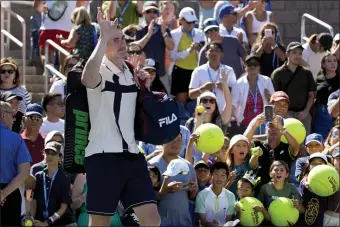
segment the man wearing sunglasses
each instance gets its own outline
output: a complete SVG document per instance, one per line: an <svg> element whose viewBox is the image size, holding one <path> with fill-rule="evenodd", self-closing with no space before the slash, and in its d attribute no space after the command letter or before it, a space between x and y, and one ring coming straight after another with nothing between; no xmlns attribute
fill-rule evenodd
<svg viewBox="0 0 340 227"><path fill-rule="evenodd" d="M21 135L29 151L32 158L32 165L42 161L44 158L42 152L44 148L44 139L42 135L41 135L39 131L41 127L43 120L42 122L43 114L43 110L41 106L35 103L33 103L28 105L26 109L26 113L24 119L25 129Z"/></svg>
<svg viewBox="0 0 340 227"><path fill-rule="evenodd" d="M242 60L244 60L247 54L246 50L236 37L232 36L221 36L219 32L219 26L216 20L209 18L204 21L204 26L203 30L209 42L213 41L217 42L221 44L224 50L228 50L228 54L223 54L221 61L222 64L227 65L233 68L237 79L244 73L242 64ZM207 46L202 48L199 57L199 65L206 64L208 60L206 56Z"/></svg>
<svg viewBox="0 0 340 227"><path fill-rule="evenodd" d="M11 106L13 110L14 118L15 119L12 127L12 131L17 132L15 133L20 133L23 114L22 112L18 111L19 109L19 103L24 99L20 96L16 95L10 91L8 91L1 94L0 99L1 101L8 102Z"/></svg>

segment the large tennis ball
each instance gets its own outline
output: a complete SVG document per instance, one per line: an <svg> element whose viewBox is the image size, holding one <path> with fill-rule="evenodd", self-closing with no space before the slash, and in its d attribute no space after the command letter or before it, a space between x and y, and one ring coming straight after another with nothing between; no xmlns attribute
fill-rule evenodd
<svg viewBox="0 0 340 227"><path fill-rule="evenodd" d="M263 212L255 212L253 208L253 206L262 206L263 208L263 204L257 199L252 197L247 197L242 199L238 202L238 203L240 207L240 221L242 226L256 226L262 223L264 217L262 213Z"/></svg>
<svg viewBox="0 0 340 227"><path fill-rule="evenodd" d="M313 193L320 196L327 197L334 194L335 193L339 190L339 175L335 168L327 165L320 165L313 168L308 175L308 182L309 186Z"/></svg>
<svg viewBox="0 0 340 227"><path fill-rule="evenodd" d="M268 211L271 217L271 222L276 226L284 226L293 225L297 222L299 217L299 213L298 209L294 207L292 200L284 197L280 197L276 199L270 204Z"/></svg>
<svg viewBox="0 0 340 227"><path fill-rule="evenodd" d="M284 119L284 126L289 133L296 139L299 144L302 144L305 139L306 135L306 131L304 126L301 121L298 120L294 118L286 118L288 119ZM281 137L281 141L285 143L289 143L288 142L285 136L283 134Z"/></svg>
<svg viewBox="0 0 340 227"><path fill-rule="evenodd" d="M202 152L211 154L215 153L221 149L224 144L224 136L223 132L217 125L209 123L205 123L198 127L195 132L199 134L199 138L195 145L196 145L197 149Z"/></svg>

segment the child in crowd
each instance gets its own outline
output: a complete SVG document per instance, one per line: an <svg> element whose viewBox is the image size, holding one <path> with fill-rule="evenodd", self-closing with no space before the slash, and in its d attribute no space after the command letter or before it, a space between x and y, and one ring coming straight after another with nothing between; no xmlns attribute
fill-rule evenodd
<svg viewBox="0 0 340 227"><path fill-rule="evenodd" d="M249 171L251 172L245 174L237 183L237 195L240 200L246 197L253 197L255 192L255 188L258 183L259 183L260 179L261 178L255 178L253 171ZM254 206L253 209L257 212L262 212L266 220L270 221L270 216L267 210L262 206ZM235 208L236 213L236 217L239 217L240 209L238 203L236 203Z"/></svg>
<svg viewBox="0 0 340 227"><path fill-rule="evenodd" d="M209 165L205 163L205 162L201 160L202 161L197 162L194 166L196 173L198 185L199 191L201 191L207 187L209 187L210 183L210 179L211 177L210 173L210 169Z"/></svg>
<svg viewBox="0 0 340 227"><path fill-rule="evenodd" d="M223 187L226 185L229 172L228 167L225 163L217 162L212 165L210 172L212 177L212 185L199 192L196 199L196 207L195 211L199 214L200 224L203 226L222 226L227 222L232 220L232 217L234 213L235 199L235 195L228 190Z"/></svg>
<svg viewBox="0 0 340 227"><path fill-rule="evenodd" d="M322 135L315 133L314 133L307 136L305 142L305 148L308 154L311 155L315 153L319 153L324 151L324 141ZM299 183L301 179L301 177L300 176L303 170L306 166L308 163L309 156L305 157L302 157L297 159L296 163L295 176L298 181Z"/></svg>
<svg viewBox="0 0 340 227"><path fill-rule="evenodd" d="M231 171L229 181L226 187L234 194L236 195L237 182L244 176L247 171L252 170L256 170L258 166L258 158L262 155L261 151L258 155L252 155L250 151L250 144L246 136L240 135L235 135L230 142L229 148L226 154L226 162L230 171Z"/></svg>
<svg viewBox="0 0 340 227"><path fill-rule="evenodd" d="M230 144L230 140L228 137L224 137L224 144L221 149L217 152L213 154L204 153L202 159L206 164L207 162L209 166L211 166L216 162L226 162L226 154Z"/></svg>
<svg viewBox="0 0 340 227"><path fill-rule="evenodd" d="M302 199L298 191L293 184L287 183L289 175L289 167L285 162L281 161L274 161L270 168L270 172L271 182L268 183L262 186L259 193L258 198L262 203L267 210L272 201L279 197L283 197L288 198L293 200L294 206L298 209L300 213L304 213L304 207L302 203Z"/></svg>
<svg viewBox="0 0 340 227"><path fill-rule="evenodd" d="M331 196L328 197L328 201L326 210L324 214L324 217L323 226L339 226L340 224L340 191L339 189L336 193ZM340 174L340 156L339 147L337 147L333 149L332 158L332 163L339 174Z"/></svg>
<svg viewBox="0 0 340 227"><path fill-rule="evenodd" d="M316 166L321 165L327 165L328 161L326 155L319 153L313 153L310 157L307 165L302 174L303 178L300 183L300 189L305 210L304 215L300 215L299 224L301 226L322 226L324 217L323 216L324 211L327 207L327 197L322 197L315 194L309 189L308 184L308 175L311 170Z"/></svg>
<svg viewBox="0 0 340 227"><path fill-rule="evenodd" d="M159 190L161 178L161 174L159 170L156 166L148 166L148 169L150 173L150 175L152 182L152 183L153 186L156 196Z"/></svg>

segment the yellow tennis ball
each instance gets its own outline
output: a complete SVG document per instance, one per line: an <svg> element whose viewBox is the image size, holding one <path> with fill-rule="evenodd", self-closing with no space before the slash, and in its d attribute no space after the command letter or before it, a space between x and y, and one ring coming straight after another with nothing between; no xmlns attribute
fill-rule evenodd
<svg viewBox="0 0 340 227"><path fill-rule="evenodd" d="M271 222L276 226L284 226L293 225L297 222L299 217L299 213L298 209L294 207L292 200L284 197L280 197L276 199L270 204L268 211L271 217Z"/></svg>
<svg viewBox="0 0 340 227"><path fill-rule="evenodd" d="M327 197L334 194L335 193L339 190L339 175L335 168L327 165L320 165L313 168L308 175L308 182L309 186L313 193L314 193L319 196L326 197Z"/></svg>
<svg viewBox="0 0 340 227"><path fill-rule="evenodd" d="M33 226L33 222L30 220L26 220L24 224L24 226L29 226L27 227Z"/></svg>
<svg viewBox="0 0 340 227"><path fill-rule="evenodd" d="M196 108L197 113L203 113L205 109L204 108L202 105L198 105Z"/></svg>
<svg viewBox="0 0 340 227"><path fill-rule="evenodd" d="M199 151L206 153L211 154L215 153L221 149L224 144L224 136L223 132L217 125L209 123L205 123L198 127L195 132L199 134L199 138L195 145Z"/></svg>
<svg viewBox="0 0 340 227"><path fill-rule="evenodd" d="M288 119L284 119L284 126L289 133L290 134L296 139L299 144L302 144L305 139L306 135L306 130L302 122L294 118L286 118ZM288 142L285 136L283 134L281 137L281 141L285 143L289 143Z"/></svg>
<svg viewBox="0 0 340 227"><path fill-rule="evenodd" d="M262 206L263 208L263 204L257 199L252 197L247 197L242 199L238 202L238 203L240 207L240 222L242 226L257 226L262 223L262 222L264 219L262 212L255 212L253 208L253 206Z"/></svg>
<svg viewBox="0 0 340 227"><path fill-rule="evenodd" d="M139 152L143 154L144 156L145 154L145 152L142 147L138 146L138 148Z"/></svg>

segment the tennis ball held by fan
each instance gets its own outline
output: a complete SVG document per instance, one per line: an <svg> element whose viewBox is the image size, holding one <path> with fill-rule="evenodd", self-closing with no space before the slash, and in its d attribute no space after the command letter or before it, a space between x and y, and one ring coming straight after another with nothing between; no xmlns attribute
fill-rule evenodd
<svg viewBox="0 0 340 227"><path fill-rule="evenodd" d="M202 113L203 113L205 109L202 105L198 105L196 108L197 113L201 114Z"/></svg>
<svg viewBox="0 0 340 227"><path fill-rule="evenodd" d="M284 197L280 197L276 199L270 204L268 211L271 217L271 222L276 226L290 226L295 224L298 220L299 216L299 212L297 208L293 206L293 201L290 199Z"/></svg>
<svg viewBox="0 0 340 227"><path fill-rule="evenodd" d="M326 197L327 197L334 194L335 193L339 190L339 175L336 169L333 167L326 165L318 165L320 166L315 166L310 172L308 175L308 183L310 188L312 192L319 196Z"/></svg>
<svg viewBox="0 0 340 227"><path fill-rule="evenodd" d="M205 123L200 126L196 129L195 133L199 134L199 136L198 140L195 144L198 150L205 153L211 154L215 153L221 149L224 144L224 136L223 132L217 125L210 123Z"/></svg>
<svg viewBox="0 0 340 227"><path fill-rule="evenodd" d="M261 224L264 219L262 212L258 212L254 211L253 206L262 206L263 208L263 204L257 199L252 197L245 197L238 202L238 204L240 208L240 221L242 226L248 227L253 226L257 226Z"/></svg>
<svg viewBox="0 0 340 227"><path fill-rule="evenodd" d="M306 130L302 122L294 118L286 118L288 119L284 119L284 126L289 133L290 134L296 139L299 144L302 144L305 139L306 135ZM283 134L281 137L281 141L284 143L288 143L288 142L285 136Z"/></svg>

